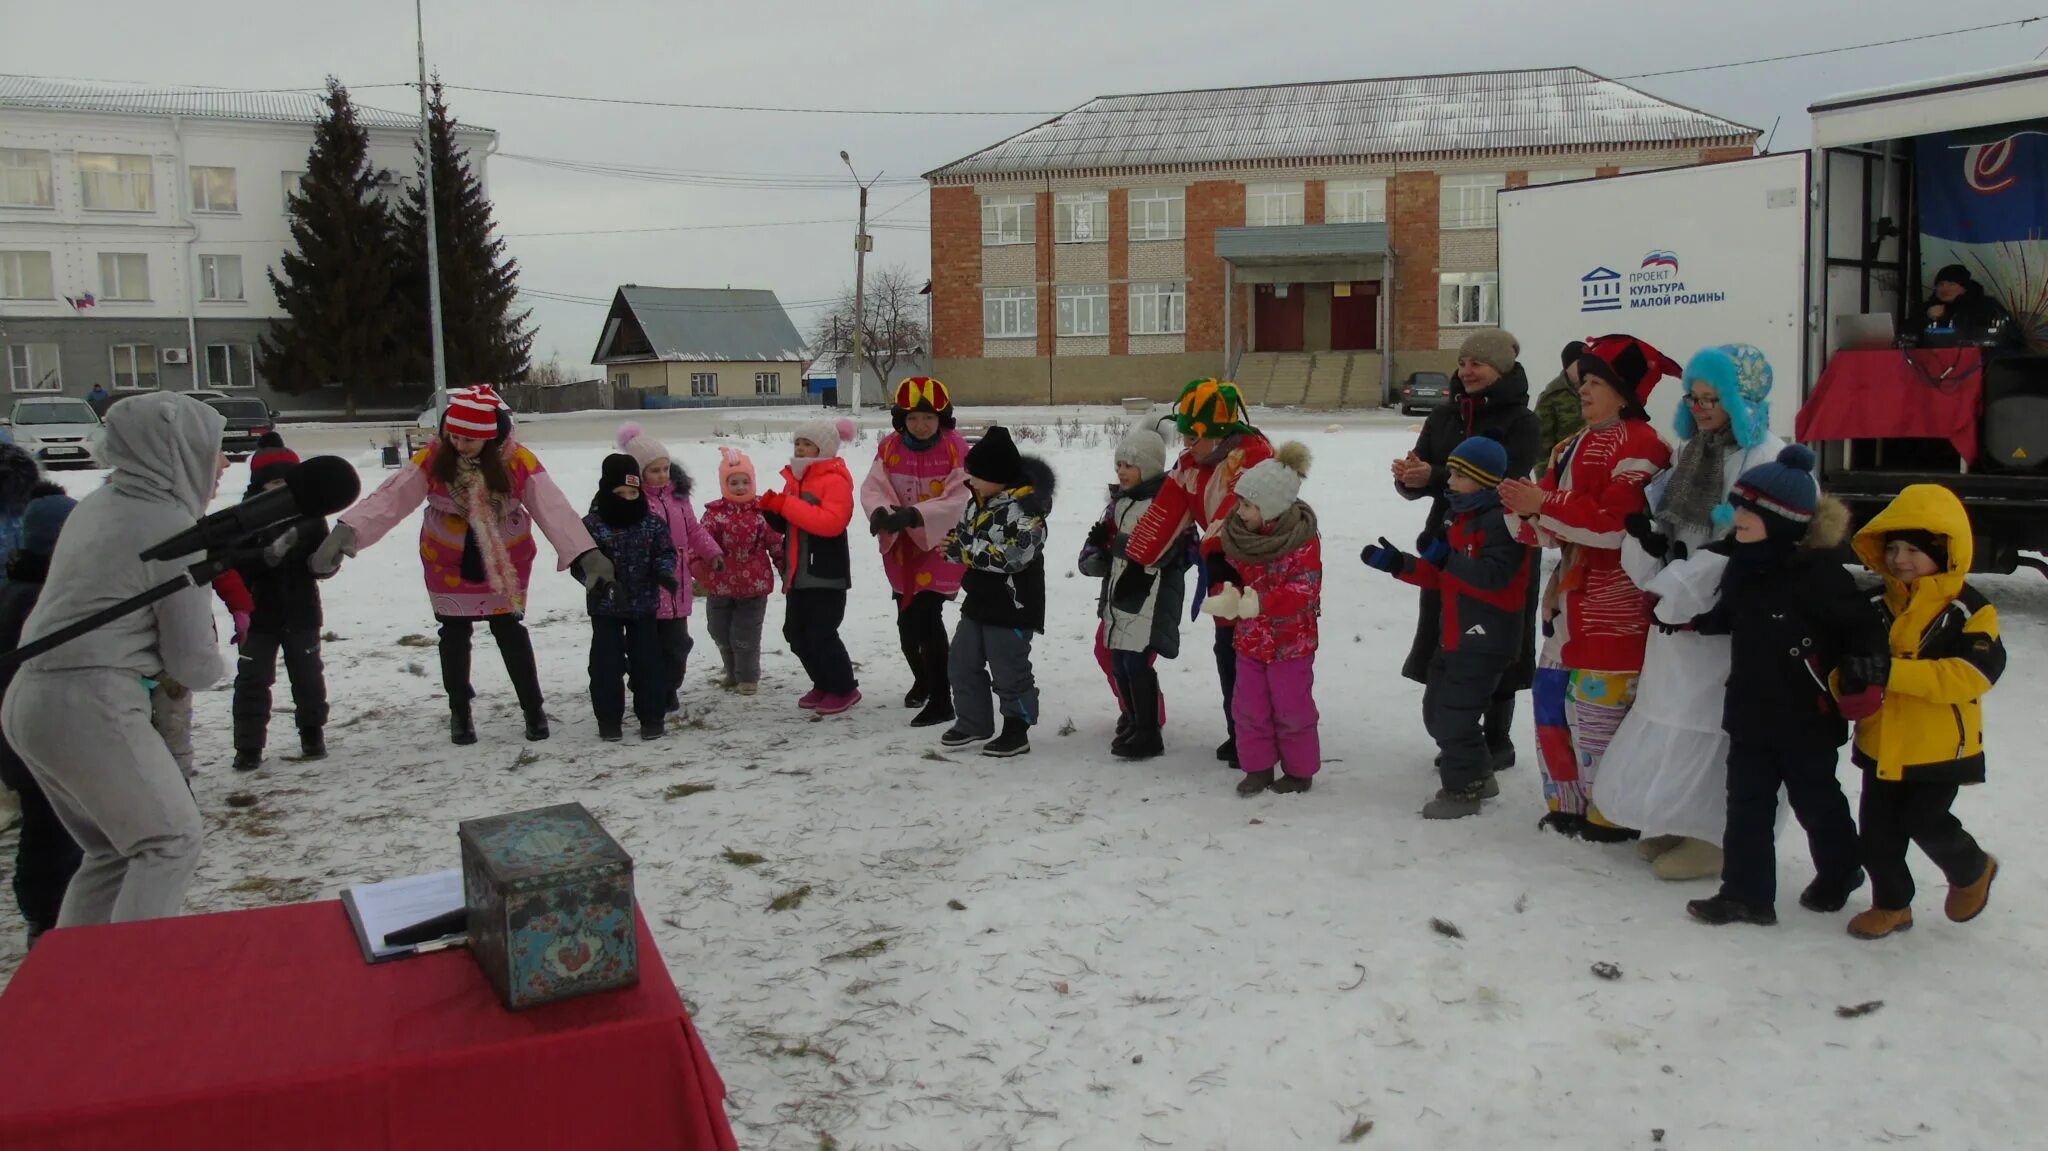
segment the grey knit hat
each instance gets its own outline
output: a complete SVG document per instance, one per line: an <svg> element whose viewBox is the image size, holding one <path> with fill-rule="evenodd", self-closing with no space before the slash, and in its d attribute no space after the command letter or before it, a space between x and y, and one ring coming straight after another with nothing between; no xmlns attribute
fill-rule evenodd
<svg viewBox="0 0 2048 1151"><path fill-rule="evenodd" d="M1504 376L1513 370L1518 358L1520 344L1511 333L1499 328L1484 328L1475 331L1466 338L1459 348L1459 356L1490 365Z"/></svg>
<svg viewBox="0 0 2048 1151"><path fill-rule="evenodd" d="M1115 449L1115 462L1120 465L1130 465L1137 468L1142 480L1150 480L1166 471L1167 446L1159 433L1142 423L1125 435Z"/></svg>
<svg viewBox="0 0 2048 1151"><path fill-rule="evenodd" d="M1311 461L1309 449L1299 441L1289 441L1281 446L1273 457L1259 463L1239 476L1233 489L1237 498L1253 505L1264 519L1270 521L1285 513L1296 501Z"/></svg>

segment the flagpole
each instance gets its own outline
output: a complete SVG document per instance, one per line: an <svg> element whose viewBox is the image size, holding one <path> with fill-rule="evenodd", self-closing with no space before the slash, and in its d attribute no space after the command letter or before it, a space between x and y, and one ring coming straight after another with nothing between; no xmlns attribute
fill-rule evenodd
<svg viewBox="0 0 2048 1151"><path fill-rule="evenodd" d="M435 391L435 407L439 408L447 390L447 377L439 264L434 176L434 162L424 50L422 0L415 0L422 149L424 160L425 241L427 250L433 382Z"/></svg>

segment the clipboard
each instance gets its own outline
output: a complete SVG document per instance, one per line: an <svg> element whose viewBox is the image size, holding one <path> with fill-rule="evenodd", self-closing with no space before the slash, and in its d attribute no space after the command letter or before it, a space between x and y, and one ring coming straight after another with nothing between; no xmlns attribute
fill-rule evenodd
<svg viewBox="0 0 2048 1151"><path fill-rule="evenodd" d="M444 949L467 940L460 935L413 945L387 946L382 942L388 934L443 914L462 909L466 903L461 869L447 870L347 888L340 897L365 961L372 965Z"/></svg>

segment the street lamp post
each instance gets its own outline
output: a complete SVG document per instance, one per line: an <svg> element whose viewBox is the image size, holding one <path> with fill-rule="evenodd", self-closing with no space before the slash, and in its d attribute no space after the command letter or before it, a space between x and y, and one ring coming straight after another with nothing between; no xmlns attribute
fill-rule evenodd
<svg viewBox="0 0 2048 1151"><path fill-rule="evenodd" d="M427 249L434 402L437 411L445 401L447 378L439 266L433 156L426 69L424 59L422 0L416 0L416 25L418 56L422 152L424 156L425 241Z"/></svg>
<svg viewBox="0 0 2048 1151"><path fill-rule="evenodd" d="M865 224L870 186L882 173L865 183L861 182L847 152L842 150L839 155L855 180L859 190L859 215L856 238L856 293L853 326L853 354L855 373L851 395L851 409L857 413L860 407L862 380L864 372L864 256L872 247L872 237L867 234ZM887 380L880 381L886 391Z"/></svg>

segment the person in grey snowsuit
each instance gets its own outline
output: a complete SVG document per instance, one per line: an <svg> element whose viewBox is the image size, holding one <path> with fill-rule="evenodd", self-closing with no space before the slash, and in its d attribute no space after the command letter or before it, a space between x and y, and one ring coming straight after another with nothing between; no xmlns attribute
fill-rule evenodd
<svg viewBox="0 0 2048 1151"><path fill-rule="evenodd" d="M1149 509L1165 481L1166 442L1155 429L1142 425L1129 431L1115 449L1118 483L1112 487L1105 514L1091 528L1078 561L1079 573L1103 581L1097 611L1101 621L1096 640L1097 658L1111 682L1121 712L1109 751L1121 759L1147 759L1163 754L1164 702L1154 664L1158 657L1177 658L1180 638L1177 611L1184 588L1188 549L1172 552L1156 570L1131 562L1126 550L1131 531Z"/></svg>
<svg viewBox="0 0 2048 1151"><path fill-rule="evenodd" d="M179 915L202 848L203 825L195 800L165 740L151 724L151 689L160 683L203 691L227 672L211 611L211 589L203 585L182 590L26 662L6 696L0 726L83 852L83 862L67 889L57 922L62 927ZM143 562L138 551L188 529L203 515L226 465L220 447L225 418L204 403L174 393L135 396L110 410L101 457L113 468L104 486L81 501L58 541L42 597L23 630L25 644L178 576L191 559Z"/></svg>
<svg viewBox="0 0 2048 1151"><path fill-rule="evenodd" d="M1032 635L1044 631L1046 518L1052 507L1055 482L1051 469L1039 458L1021 456L1006 428L992 426L969 451L965 464L971 496L960 522L943 546L948 560L968 568L962 579L963 605L949 656L956 722L941 739L949 748L987 741L983 755L1005 757L1029 753L1028 730L1038 719L1038 699L1030 659ZM1002 732L996 733L990 688L1001 699Z"/></svg>

